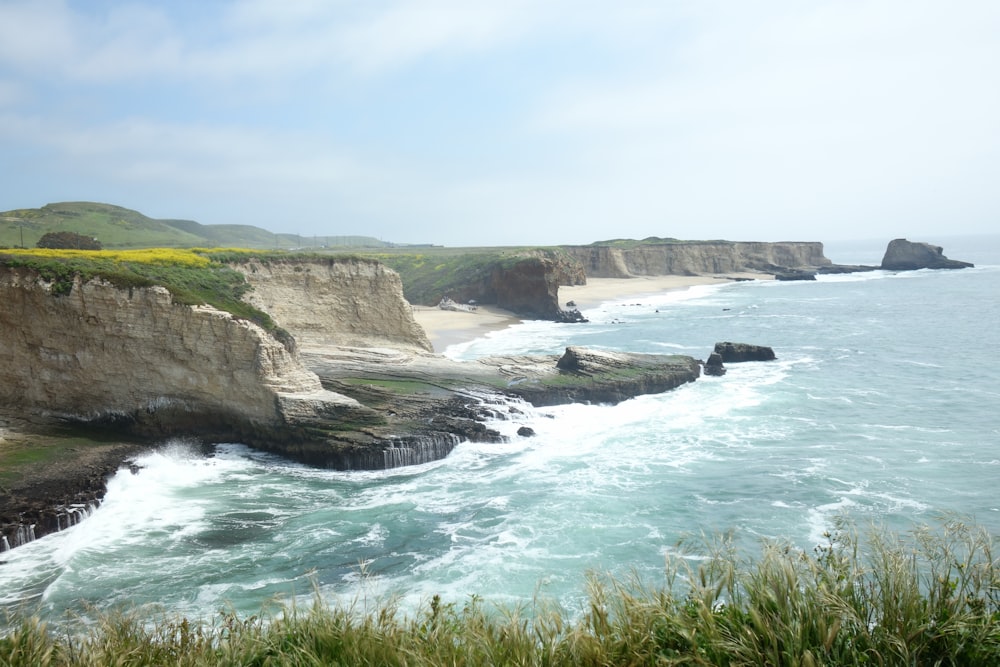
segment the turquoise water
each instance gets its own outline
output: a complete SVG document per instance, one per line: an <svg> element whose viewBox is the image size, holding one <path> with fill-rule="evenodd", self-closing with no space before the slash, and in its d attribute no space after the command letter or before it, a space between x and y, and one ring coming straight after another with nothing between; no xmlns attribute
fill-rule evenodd
<svg viewBox="0 0 1000 667"><path fill-rule="evenodd" d="M1000 535L1000 498L995 490L1000 471L1000 364L994 356L1000 322L1000 243L990 239L945 248L950 257L977 262L977 268L963 271L854 274L805 283L756 282L697 288L603 306L587 312L589 324L527 322L447 352L462 359L502 352L558 352L570 344L647 352L676 352L704 358L717 340L770 344L780 358L776 362L731 365L723 378L705 378L672 392L609 406L574 405L537 410L524 406L495 426L512 437L506 444L462 444L445 461L387 472L345 473L310 469L233 444L220 445L210 458L179 441L143 458L140 474L120 473L111 480L105 503L82 524L4 554L0 572L0 605L27 605L53 620L123 605L138 605L196 617L211 617L224 608L254 614L270 600L310 599L314 590L330 600L370 599L392 593L411 606L437 595L460 603L473 593L492 601L520 603L541 595L573 609L584 595L586 573L638 574L651 583L661 583L664 556L686 535L731 531L749 549L763 538L785 539L806 550L817 544L839 515L901 529L947 512L961 512ZM884 244L879 244L826 252L834 261L877 263ZM535 428L536 438L518 438L513 434L521 424Z"/></svg>

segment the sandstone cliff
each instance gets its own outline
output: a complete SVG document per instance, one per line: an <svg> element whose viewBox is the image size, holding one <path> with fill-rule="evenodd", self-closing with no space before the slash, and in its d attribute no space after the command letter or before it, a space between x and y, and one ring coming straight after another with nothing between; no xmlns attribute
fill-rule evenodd
<svg viewBox="0 0 1000 667"><path fill-rule="evenodd" d="M588 277L627 278L632 276L715 274L750 272L774 273L783 269L816 268L830 265L831 261L824 256L822 242L750 242L699 241L691 242L638 243L621 247L612 245L564 246L563 250L581 262Z"/></svg>
<svg viewBox="0 0 1000 667"><path fill-rule="evenodd" d="M256 259L232 266L243 273L253 289L244 299L270 315L295 337L300 347L330 346L387 347L413 347L431 352L432 346L424 331L414 320L411 308L404 298L401 281L395 272L374 260L355 258L309 258L305 259L271 260L266 262Z"/></svg>
<svg viewBox="0 0 1000 667"><path fill-rule="evenodd" d="M153 437L181 433L258 440L298 425L305 426L329 414L362 409L355 401L323 389L317 376L303 367L297 356L256 324L208 306L176 305L163 287L120 289L100 280L75 281L68 295L52 295L51 285L30 269L0 268L0 400L0 406L18 410L33 420L59 420L88 424L111 424L128 431Z"/></svg>

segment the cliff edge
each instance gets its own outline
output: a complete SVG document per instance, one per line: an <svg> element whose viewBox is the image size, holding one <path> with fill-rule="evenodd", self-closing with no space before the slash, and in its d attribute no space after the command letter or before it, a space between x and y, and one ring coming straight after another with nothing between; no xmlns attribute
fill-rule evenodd
<svg viewBox="0 0 1000 667"><path fill-rule="evenodd" d="M791 269L816 269L833 264L824 255L822 242L773 242L687 241L647 241L627 243L601 243L588 246L562 246L563 250L578 260L583 266L587 276L605 278L624 278L654 275L692 275L752 272L771 273Z"/></svg>
<svg viewBox="0 0 1000 667"><path fill-rule="evenodd" d="M387 347L414 348L429 351L433 349L425 331L415 321L410 306L403 297L403 288L398 274L377 261L360 258L300 258L277 259L254 258L230 265L242 273L253 288L243 299L267 313L293 335L301 348L330 346Z"/></svg>

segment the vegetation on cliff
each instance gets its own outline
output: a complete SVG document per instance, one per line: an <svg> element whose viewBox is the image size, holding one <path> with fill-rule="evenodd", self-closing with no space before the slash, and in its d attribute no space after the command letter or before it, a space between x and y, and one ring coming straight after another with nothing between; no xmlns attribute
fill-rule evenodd
<svg viewBox="0 0 1000 667"><path fill-rule="evenodd" d="M312 608L280 607L246 619L225 611L212 623L167 618L151 623L134 612L105 616L99 623L71 631L53 629L34 617L11 618L0 642L0 663L10 665L280 665L361 664L396 665L931 665L986 665L1000 662L1000 580L995 537L950 518L939 527L920 527L906 538L877 531L864 541L848 527L810 554L778 543L765 543L759 556L744 560L724 538L684 546L667 558L665 587L592 576L584 611L573 615L540 598L530 606L491 608L474 595L460 606L435 596L413 614L402 613L396 600L370 600L362 591L349 606L331 607L317 596Z"/></svg>
<svg viewBox="0 0 1000 667"><path fill-rule="evenodd" d="M421 248L417 253L412 249L398 249L366 254L396 271L400 275L406 299L411 303L425 305L437 305L444 296L463 304L470 299L485 303L496 303L498 290L502 291L511 271L522 264L546 260L551 262L552 279L559 284L578 284L586 279L582 266L561 249L540 247L482 248L446 248Z"/></svg>

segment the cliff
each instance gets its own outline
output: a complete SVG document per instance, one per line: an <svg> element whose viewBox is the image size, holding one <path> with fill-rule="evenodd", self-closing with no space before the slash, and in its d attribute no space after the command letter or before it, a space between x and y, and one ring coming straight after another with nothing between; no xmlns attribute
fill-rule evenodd
<svg viewBox="0 0 1000 667"><path fill-rule="evenodd" d="M816 268L831 265L831 261L824 256L822 242L752 242L696 241L692 242L636 242L626 245L562 246L563 250L582 264L587 276L605 278L626 278L634 276L716 274L751 272L774 273L785 269Z"/></svg>
<svg viewBox="0 0 1000 667"><path fill-rule="evenodd" d="M219 437L239 437L253 442L272 437L295 425L306 425L330 413L357 411L361 407L352 400L324 390L315 374L305 369L296 355L256 324L208 306L177 305L163 287L120 289L100 279L83 281L76 277L68 294L52 294L53 286L31 269L0 267L0 386L0 406L16 409L32 421L106 425L134 434L157 437L182 433Z"/></svg>
<svg viewBox="0 0 1000 667"><path fill-rule="evenodd" d="M310 258L306 259L268 260L253 259L230 265L242 273L253 288L243 299L267 313L293 335L300 347L330 346L387 347L412 347L432 352L432 346L424 331L414 320L410 306L404 299L401 281L395 272L375 260L356 258Z"/></svg>

